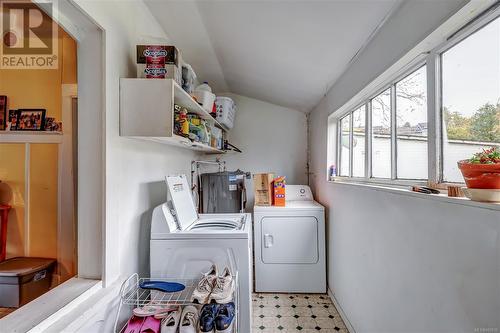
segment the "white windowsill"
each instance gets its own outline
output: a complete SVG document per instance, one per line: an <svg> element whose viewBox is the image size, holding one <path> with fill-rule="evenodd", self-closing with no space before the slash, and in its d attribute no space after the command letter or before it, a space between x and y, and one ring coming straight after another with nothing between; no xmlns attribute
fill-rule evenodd
<svg viewBox="0 0 500 333"><path fill-rule="evenodd" d="M86 299L88 295L94 293L102 288L102 284L100 280L94 280L78 278L72 278L29 303L23 306L0 320L1 332L27 332L38 325L43 322L50 322L51 319L55 321L59 316L64 315L63 311L73 305L78 304L82 299Z"/></svg>
<svg viewBox="0 0 500 333"><path fill-rule="evenodd" d="M410 196L422 199L433 200L455 204L500 211L500 203L476 202L463 197L449 197L445 194L428 194L410 191L407 186L383 184L374 184L354 181L336 180L335 181L327 180L328 183L345 186L357 186L364 187L371 190L387 192L402 195Z"/></svg>

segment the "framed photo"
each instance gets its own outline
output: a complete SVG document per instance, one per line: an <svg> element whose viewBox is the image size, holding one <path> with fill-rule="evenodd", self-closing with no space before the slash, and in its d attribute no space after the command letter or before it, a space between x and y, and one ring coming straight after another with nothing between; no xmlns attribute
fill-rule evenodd
<svg viewBox="0 0 500 333"><path fill-rule="evenodd" d="M46 109L18 109L17 112L17 122L15 130L24 131L43 131L45 124L45 117Z"/></svg>
<svg viewBox="0 0 500 333"><path fill-rule="evenodd" d="M17 122L17 110L9 110L7 122L8 126L8 130L12 130L13 132L16 128Z"/></svg>
<svg viewBox="0 0 500 333"><path fill-rule="evenodd" d="M0 130L5 130L6 126L7 118L7 96L0 95Z"/></svg>

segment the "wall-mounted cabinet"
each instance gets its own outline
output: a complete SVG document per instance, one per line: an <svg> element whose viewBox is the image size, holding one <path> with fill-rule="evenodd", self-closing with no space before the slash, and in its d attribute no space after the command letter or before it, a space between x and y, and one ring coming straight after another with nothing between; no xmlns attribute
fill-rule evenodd
<svg viewBox="0 0 500 333"><path fill-rule="evenodd" d="M174 104L184 107L191 113L195 114L209 123L224 130L219 123L173 80L169 79L128 79L122 78L120 82L120 135L122 136L168 144L208 153L223 153L225 152L200 142L193 142L187 138L177 135L174 131Z"/></svg>

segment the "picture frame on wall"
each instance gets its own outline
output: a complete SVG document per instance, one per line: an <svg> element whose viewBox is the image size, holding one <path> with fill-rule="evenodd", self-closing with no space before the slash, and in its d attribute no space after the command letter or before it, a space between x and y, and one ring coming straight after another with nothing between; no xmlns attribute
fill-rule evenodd
<svg viewBox="0 0 500 333"><path fill-rule="evenodd" d="M17 109L17 118L15 130L22 131L43 131L45 124L45 119L46 109Z"/></svg>
<svg viewBox="0 0 500 333"><path fill-rule="evenodd" d="M9 110L8 113L7 126L6 130L10 130L14 131L16 129L17 121L17 110Z"/></svg>
<svg viewBox="0 0 500 333"><path fill-rule="evenodd" d="M0 130L5 130L7 121L7 96L1 95L0 96Z"/></svg>

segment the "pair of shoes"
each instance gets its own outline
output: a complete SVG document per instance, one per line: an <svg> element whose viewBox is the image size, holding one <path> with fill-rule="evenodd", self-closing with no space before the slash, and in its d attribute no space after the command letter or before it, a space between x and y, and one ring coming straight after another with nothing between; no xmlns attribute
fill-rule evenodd
<svg viewBox="0 0 500 333"><path fill-rule="evenodd" d="M216 265L212 265L209 271L205 274L198 284L192 295L192 302L197 302L201 304L208 303L214 301L217 303L230 303L233 299L234 283L232 274L226 266L221 276L219 276Z"/></svg>
<svg viewBox="0 0 500 333"><path fill-rule="evenodd" d="M154 333L160 333L160 320L155 318L154 316L140 317L141 316L131 315L133 316L129 319L126 327L124 333L141 333L145 332L149 333L153 332Z"/></svg>
<svg viewBox="0 0 500 333"><path fill-rule="evenodd" d="M213 304L213 303L204 305L200 313L199 328L200 333L214 332L214 328L216 333L232 333L235 314L235 306L233 302L225 304Z"/></svg>
<svg viewBox="0 0 500 333"><path fill-rule="evenodd" d="M199 314L199 310L194 306L190 305L184 307L181 313L180 307L176 310L169 313L161 322L161 333L196 333L196 328L198 324Z"/></svg>
<svg viewBox="0 0 500 333"><path fill-rule="evenodd" d="M153 301L146 304L141 307L133 308L133 314L138 317L142 317L153 316L158 319L161 319L170 312L178 309L178 306L174 305L162 305L155 301Z"/></svg>

